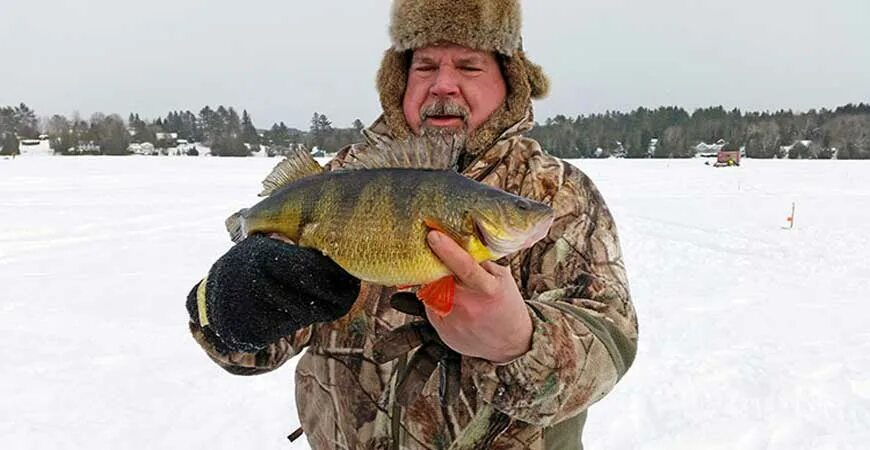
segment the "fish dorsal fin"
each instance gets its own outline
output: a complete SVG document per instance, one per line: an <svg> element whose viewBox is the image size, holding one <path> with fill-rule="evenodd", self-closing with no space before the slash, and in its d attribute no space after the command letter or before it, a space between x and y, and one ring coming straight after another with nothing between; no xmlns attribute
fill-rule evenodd
<svg viewBox="0 0 870 450"><path fill-rule="evenodd" d="M325 171L313 157L304 145L299 145L288 154L285 159L275 166L275 167L262 183L263 189L259 196L264 197L270 195L278 189L300 179L315 175Z"/></svg>
<svg viewBox="0 0 870 450"><path fill-rule="evenodd" d="M344 168L351 170L387 168L397 168L443 170L455 170L461 152L464 146L462 139L451 136L438 136L412 137L407 139L394 141L381 140L375 141L373 146L365 147L348 155Z"/></svg>

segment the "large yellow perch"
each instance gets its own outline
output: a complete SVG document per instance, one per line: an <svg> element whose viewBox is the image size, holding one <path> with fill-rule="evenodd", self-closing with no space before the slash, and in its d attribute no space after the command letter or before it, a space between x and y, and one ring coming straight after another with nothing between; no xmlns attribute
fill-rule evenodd
<svg viewBox="0 0 870 450"><path fill-rule="evenodd" d="M280 233L302 246L318 249L355 277L365 281L388 286L411 286L433 284L419 296L430 307L442 314L447 314L452 307L453 279L448 270L431 251L426 242L426 234L434 228L452 237L479 262L496 259L532 245L546 235L553 219L553 210L548 206L471 180L448 168L450 157L445 157L445 164L431 159L433 140L424 145L407 143L387 149L373 149L369 155L360 157L356 168L352 161L348 170L326 171L303 149L285 159L264 182L266 198L250 208L241 210L226 221L235 242L252 233ZM430 168L407 168L402 166L421 164ZM423 159L417 152L429 152ZM445 166L440 170L430 167Z"/></svg>

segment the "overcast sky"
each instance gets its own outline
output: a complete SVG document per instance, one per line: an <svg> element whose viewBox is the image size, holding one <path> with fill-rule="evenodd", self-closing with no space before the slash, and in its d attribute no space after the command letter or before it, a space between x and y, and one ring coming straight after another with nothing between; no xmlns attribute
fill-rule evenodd
<svg viewBox="0 0 870 450"><path fill-rule="evenodd" d="M380 112L373 79L382 53L388 46L389 0L296 1L280 0L150 0L142 3L119 0L0 0L0 105L27 103L40 115L81 113L85 117L96 111L154 117L176 109L199 110L202 106L223 104L247 109L260 129L282 120L291 126L306 128L314 110L327 115L337 126L348 126L355 117L369 124ZM536 104L536 118L629 109L639 106L679 105L688 108L720 104L750 110L789 108L798 110L870 100L870 0L658 0L528 0L524 2L524 42L530 58L544 67L554 85L549 98Z"/></svg>

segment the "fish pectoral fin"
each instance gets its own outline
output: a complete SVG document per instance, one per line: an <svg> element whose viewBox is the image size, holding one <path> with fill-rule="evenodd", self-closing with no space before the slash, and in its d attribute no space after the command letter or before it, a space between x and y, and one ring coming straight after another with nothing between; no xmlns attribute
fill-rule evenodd
<svg viewBox="0 0 870 450"><path fill-rule="evenodd" d="M419 299L428 307L441 317L447 316L451 311L454 303L455 289L455 280L453 276L449 275L423 286L416 294Z"/></svg>
<svg viewBox="0 0 870 450"><path fill-rule="evenodd" d="M430 217L426 217L423 221L427 228L438 231L449 236L452 239L464 247L467 242L468 238L467 236L464 236L447 226L443 224L440 220Z"/></svg>

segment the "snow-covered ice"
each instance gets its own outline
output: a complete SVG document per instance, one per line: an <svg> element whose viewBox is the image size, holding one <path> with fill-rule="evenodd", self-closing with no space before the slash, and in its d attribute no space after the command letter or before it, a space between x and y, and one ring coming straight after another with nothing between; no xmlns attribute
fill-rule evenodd
<svg viewBox="0 0 870 450"><path fill-rule="evenodd" d="M870 162L748 160L738 169L713 169L696 159L679 161L582 160L574 162L595 180L617 219L641 327L641 344L636 364L612 394L591 409L585 435L588 449L784 449L865 449L870 441L870 235ZM293 364L259 377L234 377L212 364L189 336L184 300L189 289L230 245L222 225L226 215L255 201L260 181L278 160L266 158L57 157L0 159L0 436L3 449L250 448L271 449L308 448L303 441L290 445L284 437L299 425L293 405ZM783 229L793 201L797 205L794 230Z"/></svg>

